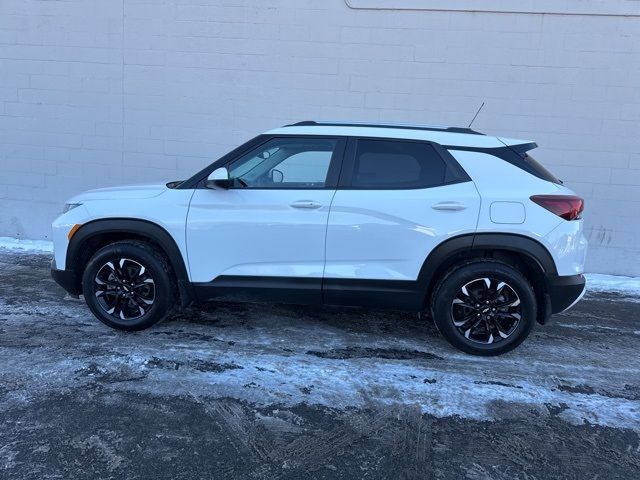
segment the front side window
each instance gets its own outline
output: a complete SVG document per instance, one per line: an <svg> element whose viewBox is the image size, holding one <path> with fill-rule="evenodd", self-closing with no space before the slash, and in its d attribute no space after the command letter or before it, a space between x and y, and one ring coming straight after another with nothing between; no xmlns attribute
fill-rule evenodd
<svg viewBox="0 0 640 480"><path fill-rule="evenodd" d="M360 139L357 143L353 175L351 183L353 188L390 189L406 189L424 188L442 185L445 180L446 164L432 146L426 143L401 141Z"/></svg>
<svg viewBox="0 0 640 480"><path fill-rule="evenodd" d="M269 141L231 163L228 168L233 188L324 188L329 170L331 160L337 141L333 139L291 138L276 138Z"/></svg>

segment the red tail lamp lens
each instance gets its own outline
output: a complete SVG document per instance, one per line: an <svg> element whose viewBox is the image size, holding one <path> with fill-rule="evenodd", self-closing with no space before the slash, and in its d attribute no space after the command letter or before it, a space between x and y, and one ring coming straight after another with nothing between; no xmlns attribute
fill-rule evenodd
<svg viewBox="0 0 640 480"><path fill-rule="evenodd" d="M584 200L580 197L569 195L535 195L530 197L531 200L542 207L568 221L580 219L584 208Z"/></svg>

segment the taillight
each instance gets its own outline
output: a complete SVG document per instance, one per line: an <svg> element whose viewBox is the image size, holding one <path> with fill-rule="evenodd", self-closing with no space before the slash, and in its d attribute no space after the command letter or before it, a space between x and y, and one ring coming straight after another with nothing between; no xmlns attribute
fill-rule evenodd
<svg viewBox="0 0 640 480"><path fill-rule="evenodd" d="M535 195L530 197L532 201L555 214L566 220L577 220L581 218L581 215L584 209L584 200L579 197L571 195Z"/></svg>

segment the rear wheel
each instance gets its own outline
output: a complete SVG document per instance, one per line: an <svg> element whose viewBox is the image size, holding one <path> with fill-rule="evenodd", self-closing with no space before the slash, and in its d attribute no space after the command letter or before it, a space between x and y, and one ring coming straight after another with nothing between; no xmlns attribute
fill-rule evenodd
<svg viewBox="0 0 640 480"><path fill-rule="evenodd" d="M83 277L83 293L87 304L94 315L102 322L114 328L124 330L142 330L164 319L172 308L173 302L173 288L171 271L166 260L162 254L146 243L135 241L123 241L111 244L99 250L88 262Z"/></svg>
<svg viewBox="0 0 640 480"><path fill-rule="evenodd" d="M435 289L432 302L433 318L439 330L452 345L468 353L487 356L505 353L518 346L528 335L535 322L536 314L536 302L533 288L523 274L513 267L495 260L482 260L471 262L455 267L442 277Z"/></svg>

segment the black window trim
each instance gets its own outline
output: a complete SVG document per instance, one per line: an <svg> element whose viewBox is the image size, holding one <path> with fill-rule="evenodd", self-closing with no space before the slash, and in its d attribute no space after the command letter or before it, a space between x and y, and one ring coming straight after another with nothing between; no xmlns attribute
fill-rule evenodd
<svg viewBox="0 0 640 480"><path fill-rule="evenodd" d="M362 191L371 190L375 191L394 190L421 190L445 186L460 183L470 182L471 178L455 159L450 152L437 143L429 141L417 139L409 139L390 137L364 136L349 137L349 139L342 164L342 169L338 185L338 189L343 190L358 190ZM377 140L391 142L427 144L434 148L435 152L442 159L445 164L445 179L450 175L450 179L438 185L434 185L414 187L392 187L388 186L378 187L356 187L352 185L353 174L355 167L356 148L358 140Z"/></svg>

